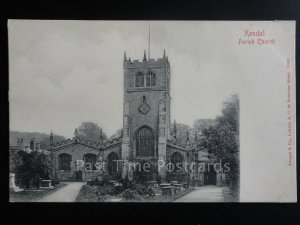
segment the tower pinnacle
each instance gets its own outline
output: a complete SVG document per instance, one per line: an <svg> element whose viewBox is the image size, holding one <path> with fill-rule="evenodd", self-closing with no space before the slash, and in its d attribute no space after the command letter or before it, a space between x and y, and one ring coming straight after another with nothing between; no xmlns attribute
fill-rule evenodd
<svg viewBox="0 0 300 225"><path fill-rule="evenodd" d="M174 124L173 133L173 137L175 138L175 142L177 142L177 131L176 120L174 120Z"/></svg>
<svg viewBox="0 0 300 225"><path fill-rule="evenodd" d="M174 120L174 133L175 139L177 135L177 131L176 120Z"/></svg>
<svg viewBox="0 0 300 225"><path fill-rule="evenodd" d="M50 145L54 144L53 143L53 134L51 129L50 138Z"/></svg>
<svg viewBox="0 0 300 225"><path fill-rule="evenodd" d="M99 142L100 145L103 145L103 135L102 128L100 128Z"/></svg>
<svg viewBox="0 0 300 225"><path fill-rule="evenodd" d="M187 131L186 144L188 144L189 146L190 142L189 135L189 131Z"/></svg>

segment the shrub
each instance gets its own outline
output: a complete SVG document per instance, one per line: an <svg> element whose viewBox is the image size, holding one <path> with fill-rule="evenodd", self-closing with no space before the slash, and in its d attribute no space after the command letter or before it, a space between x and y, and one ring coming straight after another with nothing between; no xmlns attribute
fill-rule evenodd
<svg viewBox="0 0 300 225"><path fill-rule="evenodd" d="M50 179L49 174L52 174L53 170L53 161L52 159L53 155L35 151L29 153L22 151L16 151L11 157L11 161L14 163L11 169L16 173L16 179L20 179L22 180L21 184L28 188L29 188L30 184L30 180L33 179L35 180L35 183L37 183L38 178L45 179Z"/></svg>
<svg viewBox="0 0 300 225"><path fill-rule="evenodd" d="M147 194L147 196L151 197L155 197L155 193L153 189L151 188L149 188Z"/></svg>
<svg viewBox="0 0 300 225"><path fill-rule="evenodd" d="M142 197L138 194L139 193L135 190L126 189L123 193L122 195L125 199L130 200L142 200Z"/></svg>
<svg viewBox="0 0 300 225"><path fill-rule="evenodd" d="M137 191L136 192L140 195L147 195L147 189L145 185L138 184L137 183L133 189Z"/></svg>
<svg viewBox="0 0 300 225"><path fill-rule="evenodd" d="M131 189L131 190L135 190L139 195L144 196L151 196L151 197L155 196L154 190L151 188L150 188L147 186L140 184L136 184L132 186Z"/></svg>
<svg viewBox="0 0 300 225"><path fill-rule="evenodd" d="M113 192L114 191L112 186L107 185L103 186L96 186L84 185L81 190L78 199L80 201L105 201Z"/></svg>
<svg viewBox="0 0 300 225"><path fill-rule="evenodd" d="M108 174L103 174L101 178L103 178L101 180L97 182L99 186L100 184L101 186L104 185L110 185L110 183L111 185L110 180L113 180L112 176L111 176Z"/></svg>
<svg viewBox="0 0 300 225"><path fill-rule="evenodd" d="M117 186L113 188L113 194L116 195L117 195L123 192L124 190L125 189L121 186Z"/></svg>

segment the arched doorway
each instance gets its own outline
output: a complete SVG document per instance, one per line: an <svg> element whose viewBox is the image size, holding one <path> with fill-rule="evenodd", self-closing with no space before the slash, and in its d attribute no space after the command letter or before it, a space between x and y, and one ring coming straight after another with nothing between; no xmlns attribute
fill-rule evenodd
<svg viewBox="0 0 300 225"><path fill-rule="evenodd" d="M207 172L204 173L204 185L216 185L216 181L217 177L216 172L213 167L210 167Z"/></svg>

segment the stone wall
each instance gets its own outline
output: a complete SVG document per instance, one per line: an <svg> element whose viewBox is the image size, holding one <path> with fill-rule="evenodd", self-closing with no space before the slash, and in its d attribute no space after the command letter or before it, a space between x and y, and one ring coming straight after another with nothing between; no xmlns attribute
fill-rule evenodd
<svg viewBox="0 0 300 225"><path fill-rule="evenodd" d="M93 154L98 158L99 153L99 149L94 148L84 145L77 143L72 143L72 144L56 149L53 150L53 151L55 158L55 164L56 174L57 178L61 181L66 181L75 180L76 178L76 171L77 167L76 164L77 160L83 160L83 156L88 153ZM72 159L70 167L72 169L68 170L59 170L59 166L58 162L59 158L59 155L65 153L72 155ZM84 181L86 178L86 174L84 171L84 167L83 167L78 168L82 171L82 177Z"/></svg>
<svg viewBox="0 0 300 225"><path fill-rule="evenodd" d="M107 161L107 158L110 153L115 152L121 159L121 141L113 143L110 145L106 145L104 149L96 148L92 146L85 145L75 141L73 142L67 145L60 146L56 146L56 148L52 150L54 154L55 158L55 165L56 177L61 181L72 181L76 179L76 174L77 168L76 164L77 160L84 160L84 154L94 154L98 162L100 156L103 160ZM71 155L72 159L70 166L71 170L60 170L58 165L59 155L64 153ZM82 180L85 181L89 179L96 179L94 178L103 173L99 171L88 172L84 171L84 167L78 167L78 170L82 171Z"/></svg>

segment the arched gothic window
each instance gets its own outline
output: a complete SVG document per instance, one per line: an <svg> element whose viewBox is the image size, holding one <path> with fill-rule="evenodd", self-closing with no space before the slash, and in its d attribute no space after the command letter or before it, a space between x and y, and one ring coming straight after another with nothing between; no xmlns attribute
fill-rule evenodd
<svg viewBox="0 0 300 225"><path fill-rule="evenodd" d="M144 87L144 76L142 72L138 72L136 75L135 80L135 86L138 87Z"/></svg>
<svg viewBox="0 0 300 225"><path fill-rule="evenodd" d="M154 157L155 155L155 137L151 129L147 127L143 127L139 129L136 134L136 156L139 157Z"/></svg>
<svg viewBox="0 0 300 225"><path fill-rule="evenodd" d="M121 168L117 166L119 165L118 164L119 156L114 152L113 152L108 155L108 173L110 174L120 172Z"/></svg>
<svg viewBox="0 0 300 225"><path fill-rule="evenodd" d="M71 155L66 153L63 153L59 155L58 160L58 164L59 164L58 166L59 170L69 170L71 169L71 165L72 157Z"/></svg>
<svg viewBox="0 0 300 225"><path fill-rule="evenodd" d="M146 86L149 87L151 83L151 78L149 72L146 76Z"/></svg>
<svg viewBox="0 0 300 225"><path fill-rule="evenodd" d="M89 153L87 155L86 153L83 157L84 162L86 166L90 167L90 165L93 170L96 169L95 166L97 156L95 154Z"/></svg>
<svg viewBox="0 0 300 225"><path fill-rule="evenodd" d="M147 87L151 86L155 86L156 84L156 79L155 74L151 71L149 71L146 76L146 85Z"/></svg>
<svg viewBox="0 0 300 225"><path fill-rule="evenodd" d="M177 172L182 172L183 170L183 157L180 153L176 152L172 154L170 158L170 160L174 167L174 170L172 171Z"/></svg>
<svg viewBox="0 0 300 225"><path fill-rule="evenodd" d="M135 87L144 87L145 85L145 81L146 83L146 87L155 86L156 84L156 75L151 71L149 71L145 77L144 74L142 72L138 72L135 77Z"/></svg>
<svg viewBox="0 0 300 225"><path fill-rule="evenodd" d="M150 71L149 73L151 78L151 86L155 86L156 84L156 77L154 73Z"/></svg>

